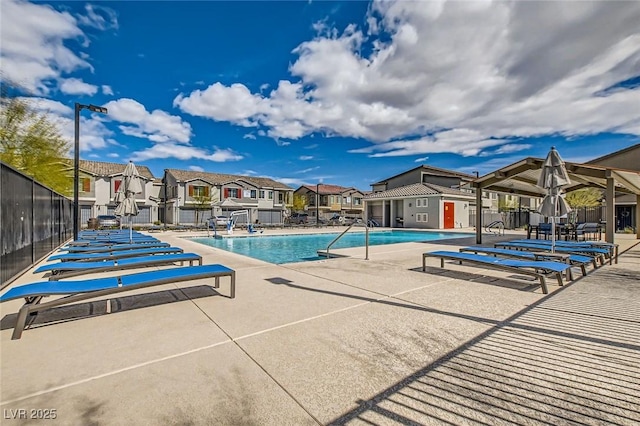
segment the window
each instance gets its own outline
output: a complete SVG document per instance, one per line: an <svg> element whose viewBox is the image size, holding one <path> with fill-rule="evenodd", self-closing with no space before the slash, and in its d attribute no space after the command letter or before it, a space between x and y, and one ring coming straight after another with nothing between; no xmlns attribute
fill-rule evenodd
<svg viewBox="0 0 640 426"><path fill-rule="evenodd" d="M269 200L273 200L273 191L268 191L268 198Z"/></svg>
<svg viewBox="0 0 640 426"><path fill-rule="evenodd" d="M250 198L255 199L257 198L257 190L251 190L250 193Z"/></svg>
<svg viewBox="0 0 640 426"><path fill-rule="evenodd" d="M416 207L428 207L428 198L424 198L422 199L416 199Z"/></svg>
<svg viewBox="0 0 640 426"><path fill-rule="evenodd" d="M281 204L285 203L284 202L285 197L285 193L283 192L278 192L278 202Z"/></svg>
<svg viewBox="0 0 640 426"><path fill-rule="evenodd" d="M91 192L91 179L89 178L79 178L79 188L80 192Z"/></svg>
<svg viewBox="0 0 640 426"><path fill-rule="evenodd" d="M224 191L224 198L240 198L240 190L237 188L225 188Z"/></svg>
<svg viewBox="0 0 640 426"><path fill-rule="evenodd" d="M353 204L358 206L362 204L362 200L363 199L354 197L353 200Z"/></svg>
<svg viewBox="0 0 640 426"><path fill-rule="evenodd" d="M122 180L115 180L114 183L114 192L118 192L119 189L123 182Z"/></svg>
<svg viewBox="0 0 640 426"><path fill-rule="evenodd" d="M259 190L259 198L261 199L265 199L265 191L263 190Z"/></svg>
<svg viewBox="0 0 640 426"><path fill-rule="evenodd" d="M428 213L420 213L416 214L416 221L419 222L428 222Z"/></svg>
<svg viewBox="0 0 640 426"><path fill-rule="evenodd" d="M190 197L208 197L209 195L209 186L189 185L188 189L188 193Z"/></svg>

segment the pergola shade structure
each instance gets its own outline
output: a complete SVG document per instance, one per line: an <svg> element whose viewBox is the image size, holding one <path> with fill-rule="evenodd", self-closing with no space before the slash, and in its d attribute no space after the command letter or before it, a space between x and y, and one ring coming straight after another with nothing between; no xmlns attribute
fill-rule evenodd
<svg viewBox="0 0 640 426"><path fill-rule="evenodd" d="M592 187L604 190L606 205L606 217L605 238L607 242L614 242L615 222L609 218L614 218L615 193L635 194L638 207L640 206L640 171L636 171L577 163L565 162L566 167L571 183L563 187L563 191L567 193L583 188ZM476 189L476 205L482 205L482 191L492 191L529 197L542 197L546 196L546 191L537 185L545 159L529 157L483 176L471 182L471 186ZM476 218L476 241L479 245L482 241L482 215L478 214ZM636 224L640 223L640 208L636 209ZM637 238L640 238L640 226L637 226Z"/></svg>

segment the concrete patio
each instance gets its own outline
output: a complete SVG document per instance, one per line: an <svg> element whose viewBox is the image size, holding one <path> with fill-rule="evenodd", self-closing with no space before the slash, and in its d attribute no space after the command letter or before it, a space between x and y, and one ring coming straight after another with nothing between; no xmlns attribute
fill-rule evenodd
<svg viewBox="0 0 640 426"><path fill-rule="evenodd" d="M55 418L46 424L85 425L159 425L468 424L639 424L640 418L640 248L634 235L616 234L621 253L618 265L607 265L583 277L574 269L575 281L563 287L549 279L550 294L544 296L536 282L496 271L450 264L441 270L438 259L430 259L426 273L421 270L421 253L432 250L454 249L475 243L473 238L370 247L369 260L364 260L364 247L337 251L351 257L282 265L274 265L189 241L185 232L153 233L155 237L203 256L204 264L220 263L237 270L237 298L229 299L226 279L216 292L206 281L183 282L134 291L40 313L19 341L10 339L21 300L1 304L1 424L36 424L42 421L32 418L55 410ZM12 285L34 282L44 276L27 272ZM503 237L486 236L486 242L523 236L514 231ZM268 229L265 235L289 231Z"/></svg>

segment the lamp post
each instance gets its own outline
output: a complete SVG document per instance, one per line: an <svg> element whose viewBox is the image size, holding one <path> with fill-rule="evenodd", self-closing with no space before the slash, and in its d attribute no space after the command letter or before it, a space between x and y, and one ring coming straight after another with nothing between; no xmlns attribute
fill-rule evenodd
<svg viewBox="0 0 640 426"><path fill-rule="evenodd" d="M319 208L319 203L320 199L319 188L320 183L317 183L316 188L316 227L318 228L320 227Z"/></svg>
<svg viewBox="0 0 640 426"><path fill-rule="evenodd" d="M73 222L73 235L74 241L78 240L79 220L79 144L79 127L80 111L83 109L88 109L93 112L97 112L107 114L107 108L91 105L86 105L75 103L75 115L74 154L74 199Z"/></svg>

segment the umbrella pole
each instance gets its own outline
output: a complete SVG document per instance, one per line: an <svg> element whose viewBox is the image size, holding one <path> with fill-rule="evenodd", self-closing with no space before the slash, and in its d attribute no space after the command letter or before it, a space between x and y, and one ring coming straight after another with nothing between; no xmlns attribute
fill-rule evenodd
<svg viewBox="0 0 640 426"><path fill-rule="evenodd" d="M555 220L557 212L557 196L554 196L553 200L554 208L554 214L551 219L552 220L551 233L551 242L552 240L551 251L553 253L555 253L555 235L556 237L555 228Z"/></svg>
<svg viewBox="0 0 640 426"><path fill-rule="evenodd" d="M130 243L133 243L132 232L132 216L130 216Z"/></svg>

